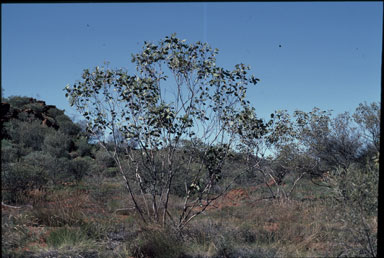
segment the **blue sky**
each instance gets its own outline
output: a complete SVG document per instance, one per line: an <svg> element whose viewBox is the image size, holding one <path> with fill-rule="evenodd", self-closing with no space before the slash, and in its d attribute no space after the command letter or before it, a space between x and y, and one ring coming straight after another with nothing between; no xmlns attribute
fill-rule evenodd
<svg viewBox="0 0 384 258"><path fill-rule="evenodd" d="M381 87L382 18L383 2L261 2L225 3L214 2L210 3L172 3L52 4L2 4L2 85L4 96L17 95L36 97L65 110L71 117L77 112L70 108L64 95L63 88L81 78L82 70L100 65L109 60L111 67L131 67L130 56L141 48L144 40L155 42L175 32L179 38L186 39L189 44L199 40L208 42L212 47L220 50L216 63L228 69L239 63L251 65L251 73L261 80L258 85L249 89L248 97L259 116L264 117L278 109L310 111L314 106L324 109L333 109L337 113L354 110L360 102L380 101Z"/></svg>

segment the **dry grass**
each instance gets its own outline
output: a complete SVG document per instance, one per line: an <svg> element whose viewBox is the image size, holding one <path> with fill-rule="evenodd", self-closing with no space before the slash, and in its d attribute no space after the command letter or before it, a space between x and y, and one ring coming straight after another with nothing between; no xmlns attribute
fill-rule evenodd
<svg viewBox="0 0 384 258"><path fill-rule="evenodd" d="M342 211L335 210L325 199L314 198L303 201L299 198L295 200L260 200L260 191L249 189L235 189L227 193L222 199L215 202L215 208L210 209L190 223L184 230L181 236L169 229L164 229L154 225L143 225L134 213L115 214L116 209L127 207L129 203L126 193L122 193L122 185L114 178L106 180L97 189L95 184L87 191L69 187L46 194L36 193L33 210L6 211L2 213L2 253L11 256L29 253L55 252L73 255L87 250L98 253L100 257L150 257L154 253L162 253L163 257L242 257L324 257L335 256L341 252L345 241L355 241L346 237L347 225L340 222L336 215ZM175 211L180 208L181 199L171 195L170 210ZM373 231L377 226L377 217L372 217L369 221ZM309 190L301 187L301 196L317 193L303 192ZM68 251L69 246L77 247Z"/></svg>

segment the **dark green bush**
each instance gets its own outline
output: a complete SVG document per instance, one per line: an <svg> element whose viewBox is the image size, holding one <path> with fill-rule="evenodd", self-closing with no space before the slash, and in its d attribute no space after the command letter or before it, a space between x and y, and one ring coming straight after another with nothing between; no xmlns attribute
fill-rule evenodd
<svg viewBox="0 0 384 258"><path fill-rule="evenodd" d="M17 144L21 144L24 148L29 148L34 151L38 151L42 149L42 147L46 133L54 131L54 129L45 127L41 125L39 121L26 122L14 119L11 119L10 121L4 124L6 130L12 141Z"/></svg>
<svg viewBox="0 0 384 258"><path fill-rule="evenodd" d="M29 164L33 166L40 167L44 171L47 176L48 180L54 184L64 181L71 181L75 179L78 171L73 171L77 168L73 168L71 162L68 158L62 157L58 158L48 152L42 151L37 152L33 152L28 155L23 159L25 163Z"/></svg>
<svg viewBox="0 0 384 258"><path fill-rule="evenodd" d="M95 155L97 165L98 165L101 170L101 171L105 169L106 168L110 167L114 167L115 166L115 162L114 160L105 150L101 149L97 151Z"/></svg>
<svg viewBox="0 0 384 258"><path fill-rule="evenodd" d="M88 143L88 141L85 137L81 137L75 141L75 145L77 149L78 154L83 157L86 156L91 156L92 154L92 145Z"/></svg>
<svg viewBox="0 0 384 258"><path fill-rule="evenodd" d="M81 128L79 126L72 122L72 120L67 116L63 114L64 115L58 115L56 118L56 120L59 126L59 131L67 135L74 136L76 136L81 130Z"/></svg>
<svg viewBox="0 0 384 258"><path fill-rule="evenodd" d="M58 248L62 246L74 246L78 245L83 242L88 242L88 237L86 233L81 230L81 228L75 228L63 227L52 231L48 236L46 240L47 243L49 247Z"/></svg>
<svg viewBox="0 0 384 258"><path fill-rule="evenodd" d="M368 163L365 168L361 169L356 163L346 169L338 168L332 172L332 178L335 185L334 189L335 191L335 198L345 204L353 206L357 208L367 215L377 215L378 199L378 190L379 170L377 166Z"/></svg>
<svg viewBox="0 0 384 258"><path fill-rule="evenodd" d="M6 102L10 104L12 108L21 108L25 106L25 105L30 103L30 97L22 96L9 96L8 98L4 99L4 102Z"/></svg>
<svg viewBox="0 0 384 258"><path fill-rule="evenodd" d="M257 232L253 231L250 224L246 223L244 224L242 224L240 228L238 233L238 237L241 242L250 243L252 243L256 242L257 236Z"/></svg>
<svg viewBox="0 0 384 258"><path fill-rule="evenodd" d="M34 167L39 167L45 174L47 179L55 185L61 182L79 181L88 173L93 161L88 157L83 158L81 157L71 160L65 157L56 157L47 152L41 151L37 152L33 152L22 159L24 163Z"/></svg>
<svg viewBox="0 0 384 258"><path fill-rule="evenodd" d="M1 160L2 164L11 162L15 162L19 159L21 154L17 146L10 141L5 139L2 139L1 142Z"/></svg>
<svg viewBox="0 0 384 258"><path fill-rule="evenodd" d="M91 158L87 157L83 158L84 157L79 157L75 159L70 161L71 177L75 178L74 179L74 180L79 181L86 175L90 172L90 168L93 161Z"/></svg>
<svg viewBox="0 0 384 258"><path fill-rule="evenodd" d="M49 153L53 156L58 157L69 157L69 156L68 152L70 147L70 138L66 135L63 133L59 131L53 131L46 135L44 141L43 150Z"/></svg>
<svg viewBox="0 0 384 258"><path fill-rule="evenodd" d="M3 199L8 202L15 203L21 203L25 201L28 197L28 192L32 190L41 188L46 185L48 181L47 176L44 169L40 167L29 164L23 161L12 164L8 164L2 167L2 181Z"/></svg>
<svg viewBox="0 0 384 258"><path fill-rule="evenodd" d="M103 175L106 177L112 178L110 177L116 177L119 173L119 169L115 167L109 167L111 168L107 168L104 173Z"/></svg>
<svg viewBox="0 0 384 258"><path fill-rule="evenodd" d="M357 164L353 164L346 169L338 168L331 173L331 182L333 185L334 192L332 205L340 211L335 218L347 225L344 230L338 238L343 241L345 247L344 254L348 256L373 257L377 256L377 231L371 221L378 217L378 191L379 169L378 165L370 160L364 169Z"/></svg>
<svg viewBox="0 0 384 258"><path fill-rule="evenodd" d="M35 112L37 113L41 113L44 112L45 108L46 107L39 103L31 103L27 104L22 108L26 109L30 109Z"/></svg>
<svg viewBox="0 0 384 258"><path fill-rule="evenodd" d="M52 117L56 119L57 116L64 115L64 111L56 108L50 108L47 110L47 114Z"/></svg>
<svg viewBox="0 0 384 258"><path fill-rule="evenodd" d="M184 247L182 243L173 233L167 232L167 230L162 231L158 230L147 230L141 234L137 240L130 245L130 250L134 257L151 258L177 258L182 256Z"/></svg>

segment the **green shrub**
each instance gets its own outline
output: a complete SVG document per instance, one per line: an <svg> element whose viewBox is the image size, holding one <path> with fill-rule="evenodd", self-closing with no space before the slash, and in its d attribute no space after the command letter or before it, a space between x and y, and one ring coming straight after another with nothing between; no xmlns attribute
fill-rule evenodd
<svg viewBox="0 0 384 258"><path fill-rule="evenodd" d="M4 99L4 102L6 102L10 104L12 108L19 108L19 109L30 103L30 97L22 96L9 96L8 98Z"/></svg>
<svg viewBox="0 0 384 258"><path fill-rule="evenodd" d="M61 132L57 131L53 131L46 135L44 141L43 150L58 158L63 157L69 157L68 150L69 152L70 142L70 138L66 135Z"/></svg>
<svg viewBox="0 0 384 258"><path fill-rule="evenodd" d="M338 168L332 172L331 179L334 188L333 201L331 204L339 211L335 219L336 219L347 225L339 237L344 243L345 249L344 254L348 256L361 256L369 257L376 256L377 250L377 230L374 224L369 222L378 217L378 191L379 169L378 165L369 161L364 169L354 164L345 169Z"/></svg>
<svg viewBox="0 0 384 258"><path fill-rule="evenodd" d="M37 152L33 152L26 156L23 160L28 164L33 166L40 167L44 171L46 175L48 180L54 184L57 184L57 182L65 180L69 181L72 180L71 173L70 160L66 158L58 158L52 155L51 153L43 151L39 151Z"/></svg>
<svg viewBox="0 0 384 258"><path fill-rule="evenodd" d="M89 173L92 162L92 159L88 157L82 158L84 157L79 157L75 159L70 161L71 176L75 179L73 180L79 181L86 175Z"/></svg>
<svg viewBox="0 0 384 258"><path fill-rule="evenodd" d="M248 243L252 243L256 242L257 236L257 231L256 233L253 229L252 231L251 225L247 223L243 223L240 227L239 229L238 236L240 241L243 242Z"/></svg>
<svg viewBox="0 0 384 258"><path fill-rule="evenodd" d="M47 114L52 117L56 119L57 116L64 115L64 111L56 108L50 108L47 110Z"/></svg>
<svg viewBox="0 0 384 258"><path fill-rule="evenodd" d="M2 164L11 162L15 162L19 159L21 154L20 151L17 146L10 141L5 139L2 139L1 142L1 160Z"/></svg>
<svg viewBox="0 0 384 258"><path fill-rule="evenodd" d="M47 133L50 131L54 131L54 129L45 127L41 125L39 121L26 122L17 120L12 118L10 121L4 124L7 133L10 137L13 142L27 148L31 148L33 151L37 151L42 150L42 146L44 141L45 135Z"/></svg>
<svg viewBox="0 0 384 258"><path fill-rule="evenodd" d="M55 158L55 170L50 172L50 176L53 181L55 184L59 183L72 181L75 179L73 173L72 167L71 166L71 162L68 158L62 157L60 158Z"/></svg>
<svg viewBox="0 0 384 258"><path fill-rule="evenodd" d="M33 166L38 167L44 172L48 180L55 185L59 183L64 181L66 182L75 180L77 174L80 174L80 171L75 170L82 166L77 161L72 164L71 160L65 157L58 157L60 158L54 156L50 153L45 151L36 151L38 152L33 152L24 157L23 160L26 164Z"/></svg>
<svg viewBox="0 0 384 258"><path fill-rule="evenodd" d="M69 246L68 247L80 246L85 244L90 243L90 241L86 233L81 230L81 228L77 228L63 227L52 231L48 236L46 240L47 243L49 247L57 248Z"/></svg>
<svg viewBox="0 0 384 258"><path fill-rule="evenodd" d="M74 136L76 136L81 130L81 128L79 126L72 122L72 120L67 116L63 114L62 115L58 115L56 118L56 120L59 126L59 131L67 135Z"/></svg>
<svg viewBox="0 0 384 258"><path fill-rule="evenodd" d="M32 152L24 157L23 156L23 160L27 163L31 165L38 166L48 171L54 167L51 166L53 166L55 162L54 155L53 157L50 153L43 151L34 151L36 152Z"/></svg>
<svg viewBox="0 0 384 258"><path fill-rule="evenodd" d="M97 151L95 155L97 165L98 165L101 170L103 170L106 168L110 167L114 167L115 166L115 162L114 160L105 150L101 149Z"/></svg>
<svg viewBox="0 0 384 258"><path fill-rule="evenodd" d="M162 231L158 230L147 230L142 233L136 241L131 244L130 249L131 252L134 257L143 257L170 258L174 257L175 258L180 257L183 253L183 246L181 241L172 233L166 230Z"/></svg>
<svg viewBox="0 0 384 258"><path fill-rule="evenodd" d="M30 109L37 113L41 113L44 112L45 106L41 105L43 104L37 103L30 103L26 104L23 108L26 109Z"/></svg>
<svg viewBox="0 0 384 258"><path fill-rule="evenodd" d="M114 177L116 177L119 173L119 169L115 167L110 167L106 169L104 173L104 176L109 178Z"/></svg>
<svg viewBox="0 0 384 258"><path fill-rule="evenodd" d="M39 151L35 152L32 152L22 159L27 164L37 167L41 168L45 175L47 179L51 181L54 185L60 182L78 181L82 179L84 175L88 173L90 165L92 164L92 160L89 158L81 158L81 157L71 160L65 157L55 157L50 153L43 151Z"/></svg>
<svg viewBox="0 0 384 258"><path fill-rule="evenodd" d="M85 137L81 137L75 141L75 145L77 149L78 154L83 157L86 156L91 156L92 152L92 145L88 143L88 141Z"/></svg>
<svg viewBox="0 0 384 258"><path fill-rule="evenodd" d="M28 196L28 192L34 189L38 189L46 185L47 181L47 177L43 168L29 164L23 161L12 164L8 164L7 166L3 166L2 171L2 181L3 199L8 202L15 203L27 201L26 200Z"/></svg>

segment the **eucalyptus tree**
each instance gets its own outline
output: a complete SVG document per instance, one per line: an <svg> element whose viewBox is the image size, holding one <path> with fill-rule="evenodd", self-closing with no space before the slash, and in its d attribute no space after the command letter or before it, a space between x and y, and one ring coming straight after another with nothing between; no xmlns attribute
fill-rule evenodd
<svg viewBox="0 0 384 258"><path fill-rule="evenodd" d="M239 140L238 148L246 157L247 166L251 173L255 174L259 180L264 183L270 193L272 198L289 197L294 190L299 181L312 167L307 167L307 160L297 139L298 135L298 126L286 110L278 110L273 113L268 121L257 118L254 109L248 109L239 116L237 128L241 128L238 134ZM294 178L293 184L285 185L287 174Z"/></svg>
<svg viewBox="0 0 384 258"><path fill-rule="evenodd" d="M240 112L249 106L249 102L245 98L248 85L257 83L258 79L248 73L250 68L243 64L236 64L233 70L224 69L216 64L217 49L213 49L206 43L197 42L189 45L174 34L155 43L145 42L141 52L132 55L132 62L136 67L136 72L129 74L127 69L111 69L107 66L97 67L92 70L84 69L81 80L64 88L71 104L77 108L88 122L88 131L98 137L98 141L113 157L136 209L144 222L153 221L164 224L171 223L180 229L196 216L200 214L217 198L224 192L212 191L220 179L221 170L229 151L233 144L235 132L233 126ZM187 176L184 183L185 191L182 207L176 211L169 209L170 190L174 183L175 176L181 173ZM197 136L204 155L197 156L180 155L181 146L187 141L193 143ZM114 149L106 149L105 138L108 132L111 136ZM133 140L138 148L125 148L124 156L119 150Z"/></svg>
<svg viewBox="0 0 384 258"><path fill-rule="evenodd" d="M381 108L381 103L373 102L369 104L365 103L360 103L356 109L353 115L352 115L354 120L360 127L362 132L362 136L367 143L367 148L373 149L377 152L377 156L380 151L380 130Z"/></svg>
<svg viewBox="0 0 384 258"><path fill-rule="evenodd" d="M289 197L294 190L297 184L306 174L311 178L320 176L332 166L342 164L346 164L353 159L359 144L356 140L358 136L352 134L353 128L350 127L348 114L340 115L332 121L330 111L323 111L315 107L311 112L305 112L297 110L291 115L285 110L278 110L273 113L269 121L265 122L256 118L254 111L250 109L245 114L248 119L238 120L242 124L237 126L238 128L242 127L242 133L238 134L242 151L248 154L247 162L249 169L258 174L267 187L274 198L279 197ZM283 187L289 177L292 181L292 183ZM271 158L266 160L265 153L273 154ZM270 186L271 181L275 187Z"/></svg>

